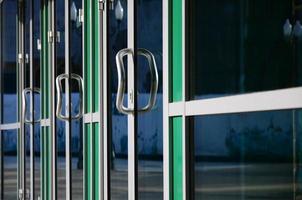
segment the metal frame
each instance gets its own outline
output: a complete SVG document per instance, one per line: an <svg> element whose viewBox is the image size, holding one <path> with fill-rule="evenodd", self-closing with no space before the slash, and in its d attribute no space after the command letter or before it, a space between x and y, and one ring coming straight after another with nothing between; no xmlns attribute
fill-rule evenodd
<svg viewBox="0 0 302 200"><path fill-rule="evenodd" d="M56 31L56 1L54 0L49 0L48 3L48 12L49 16L48 19L49 29L48 36L51 37L48 42L49 52L48 58L49 60L49 74L48 72L50 83L50 116L50 121L51 127L50 125L51 141L51 162L52 170L51 168L50 187L50 197L52 200L56 200L57 198L57 156L56 152L57 148L57 144L56 123L56 117L55 113L56 109L56 103L55 105L56 99L55 85L56 69L56 39L55 35Z"/></svg>
<svg viewBox="0 0 302 200"><path fill-rule="evenodd" d="M136 144L137 136L137 106L137 97L136 88L136 83L135 79L136 75L136 40L136 10L136 0L127 0L128 18L128 48L134 49L134 57L133 61L128 55L128 95L128 108L136 111L128 115L128 199L131 200L136 200L138 195L137 194L137 142ZM130 146L129 144L134 144ZM133 99L130 97L133 96Z"/></svg>
<svg viewBox="0 0 302 200"><path fill-rule="evenodd" d="M2 111L3 104L2 106L3 98L2 88L3 86L3 74L2 70L3 60L3 52L2 47L3 35L2 37L3 25L2 27L3 21L2 22L3 16L3 12L2 14L3 9L2 5L3 5L1 0L0 5L0 108ZM3 181L4 181L3 172L4 172L3 167L4 167L3 158L3 136L1 129L1 125L3 122L2 117L3 119L3 112L0 112L0 198L3 199L3 194L4 196L3 190L4 186Z"/></svg>
<svg viewBox="0 0 302 200"><path fill-rule="evenodd" d="M188 0L182 0L182 21L183 25L182 28L183 50L182 55L183 59L182 68L182 84L183 96L181 101L175 102L169 102L170 84L170 76L168 67L163 69L163 91L164 111L163 116L164 136L164 199L167 200L171 199L172 188L170 176L172 175L170 170L172 166L171 167L170 136L169 119L173 117L182 116L183 150L183 200L192 199L190 185L188 177L189 167L186 163L186 160L190 159L189 139L187 136L189 124L187 117L194 116L248 112L294 109L302 108L302 87L275 90L271 91L257 92L245 94L233 95L222 97L199 100L188 100L188 82L189 78L187 56L187 45L186 41L187 25L188 25L186 12ZM171 57L169 44L171 40L169 33L169 25L172 23L170 19L171 1L163 1L163 66L170 66L170 61Z"/></svg>
<svg viewBox="0 0 302 200"><path fill-rule="evenodd" d="M26 184L26 164L25 159L26 155L25 150L25 138L26 138L25 134L24 119L20 116L23 116L23 112L21 108L22 106L21 94L24 88L24 80L25 58L25 10L24 1L18 1L18 16L17 39L18 37L17 44L18 42L17 49L18 49L17 53L18 57L17 61L18 61L18 88L17 92L18 96L18 119L20 123L20 127L18 137L18 190L17 195L18 193L19 198L23 199L25 198Z"/></svg>

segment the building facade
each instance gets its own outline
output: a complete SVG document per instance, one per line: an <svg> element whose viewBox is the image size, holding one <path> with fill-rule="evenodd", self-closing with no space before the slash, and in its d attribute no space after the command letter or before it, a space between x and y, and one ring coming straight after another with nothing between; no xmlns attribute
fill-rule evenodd
<svg viewBox="0 0 302 200"><path fill-rule="evenodd" d="M294 200L302 199L302 136L302 45L302 0L108 0L0 0L0 199L40 200L73 199L98 200L142 199L185 200L216 200L251 199L264 200L271 199Z"/></svg>

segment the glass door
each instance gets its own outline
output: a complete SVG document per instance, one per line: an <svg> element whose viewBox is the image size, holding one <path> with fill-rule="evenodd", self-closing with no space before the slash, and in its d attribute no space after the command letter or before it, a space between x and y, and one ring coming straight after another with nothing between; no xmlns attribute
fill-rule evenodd
<svg viewBox="0 0 302 200"><path fill-rule="evenodd" d="M82 120L84 109L83 98L84 92L82 62L83 55L82 44L82 24L81 17L82 1L78 0L64 0L66 1L50 2L50 9L52 12L54 44L53 57L54 59L52 64L54 68L52 72L56 79L53 79L56 91L55 93L56 99L54 99L55 105L55 127L54 132L56 136L53 141L56 145L55 155L56 157L56 178L54 187L56 199L83 199L84 190L83 189L83 139Z"/></svg>
<svg viewBox="0 0 302 200"><path fill-rule="evenodd" d="M109 123L108 124L109 146L107 155L109 159L110 183L108 193L111 199L163 199L163 135L162 112L163 112L162 89L162 1L156 1L116 0L113 9L109 14L109 39L108 54L109 58L108 69L108 85L110 97L108 100Z"/></svg>
<svg viewBox="0 0 302 200"><path fill-rule="evenodd" d="M165 199L258 199L284 199L288 200L301 198L301 110L302 106L301 69L301 22L302 18L301 1L295 0L276 2L272 0L258 1L223 1L175 0L166 2L164 13L168 20L164 32L164 63L170 68L164 72L167 92L164 99L167 114L164 119L166 132L165 139L165 157L167 172L165 176Z"/></svg>

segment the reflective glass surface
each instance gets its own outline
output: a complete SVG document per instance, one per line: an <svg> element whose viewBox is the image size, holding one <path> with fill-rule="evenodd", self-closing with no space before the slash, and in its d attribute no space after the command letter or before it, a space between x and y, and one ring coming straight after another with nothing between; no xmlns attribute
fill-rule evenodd
<svg viewBox="0 0 302 200"><path fill-rule="evenodd" d="M158 72L159 79L159 83L156 102L153 109L146 113L142 113L138 114L137 146L138 146L138 199L150 200L157 199L163 199L163 126L162 122L163 118L162 79L162 12L162 0L140 0L137 5L137 23L136 32L137 30L136 40L138 49L145 49L151 52L154 56ZM137 69L137 75L136 79L138 90L138 107L141 108L147 105L149 100L151 84L152 79L147 59L142 56L138 56Z"/></svg>
<svg viewBox="0 0 302 200"><path fill-rule="evenodd" d="M1 40L3 45L0 53L2 54L1 72L1 81L2 99L3 99L1 111L3 112L3 120L2 118L3 123L12 123L17 121L17 60L17 40L16 42L17 34L16 36L17 30L17 0L12 0L8 1L2 1L2 12L1 21L2 25L1 30L2 36Z"/></svg>
<svg viewBox="0 0 302 200"><path fill-rule="evenodd" d="M123 8L123 18L116 18L115 10L109 12L109 35L108 42L109 40L108 54L109 58L108 71L109 69L108 78L108 86L111 91L111 95L108 99L109 103L109 111L111 106L111 112L108 119L109 123L108 127L109 127L110 138L109 139L110 151L108 152L110 160L110 196L112 200L117 200L128 199L128 122L127 115L122 114L117 111L115 104L117 91L118 79L116 67L115 57L118 52L122 49L127 48L127 4L127 0L122 0L118 1L115 1L115 8L120 8L120 6ZM125 65L127 62L126 57L124 61ZM125 100L127 100L127 93L125 96ZM117 2L121 2L119 7ZM125 105L127 105L127 101L124 101Z"/></svg>
<svg viewBox="0 0 302 200"><path fill-rule="evenodd" d="M192 154L195 163L193 167L194 174L191 177L194 187L192 187L196 199L224 200L233 199L249 199L258 200L277 199L288 200L301 198L302 156L301 152L302 148L302 112L299 110L285 110L283 111L277 111L246 113L205 116L198 116L190 118L192 127Z"/></svg>
<svg viewBox="0 0 302 200"><path fill-rule="evenodd" d="M187 39L189 44L187 61L189 65L190 99L201 99L236 94L279 89L302 86L301 52L302 36L300 32L302 28L300 23L302 14L301 9L301 1L291 0L262 0L256 1L240 0L236 1L228 0L192 0L189 4L188 35Z"/></svg>
<svg viewBox="0 0 302 200"><path fill-rule="evenodd" d="M18 163L17 156L17 130L11 130L7 131L3 131L1 132L2 136L1 139L2 139L1 143L2 147L2 160L1 158L3 170L1 183L2 185L3 193L1 197L4 199L10 200L17 199L18 195L17 194L17 167Z"/></svg>

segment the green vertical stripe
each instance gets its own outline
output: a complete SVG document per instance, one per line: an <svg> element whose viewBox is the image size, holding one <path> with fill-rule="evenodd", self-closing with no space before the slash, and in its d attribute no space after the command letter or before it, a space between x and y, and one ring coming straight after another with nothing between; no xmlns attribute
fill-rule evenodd
<svg viewBox="0 0 302 200"><path fill-rule="evenodd" d="M182 117L174 117L172 121L172 126L173 134L172 132L173 138L173 187L173 192L174 200L182 200L183 190L183 172L182 168L183 164L183 157L182 134Z"/></svg>
<svg viewBox="0 0 302 200"><path fill-rule="evenodd" d="M46 1L42 6L41 13L41 43L42 47L41 52L41 79L40 83L41 91L41 119L45 119L49 118L49 96L50 98L49 89L49 62L48 64L49 58L48 53L49 49L48 38L47 39L48 33L48 5ZM41 157L42 162L41 165L41 196L43 200L47 200L50 199L50 185L51 169L50 149L51 145L50 141L51 141L50 127L41 127Z"/></svg>
<svg viewBox="0 0 302 200"><path fill-rule="evenodd" d="M171 48L172 56L172 87L172 101L181 101L182 99L182 81L183 83L182 76L182 44L182 0L173 0L172 3L172 33L170 34L172 37L172 46L171 44L172 50Z"/></svg>
<svg viewBox="0 0 302 200"><path fill-rule="evenodd" d="M99 141L100 137L99 130L99 125L98 123L94 123L93 125L94 137L94 167L95 171L94 178L94 182L95 190L94 188L95 194L95 199L98 199L99 193L99 185L100 179L98 178L100 174L99 167L100 157L99 150L100 146Z"/></svg>

